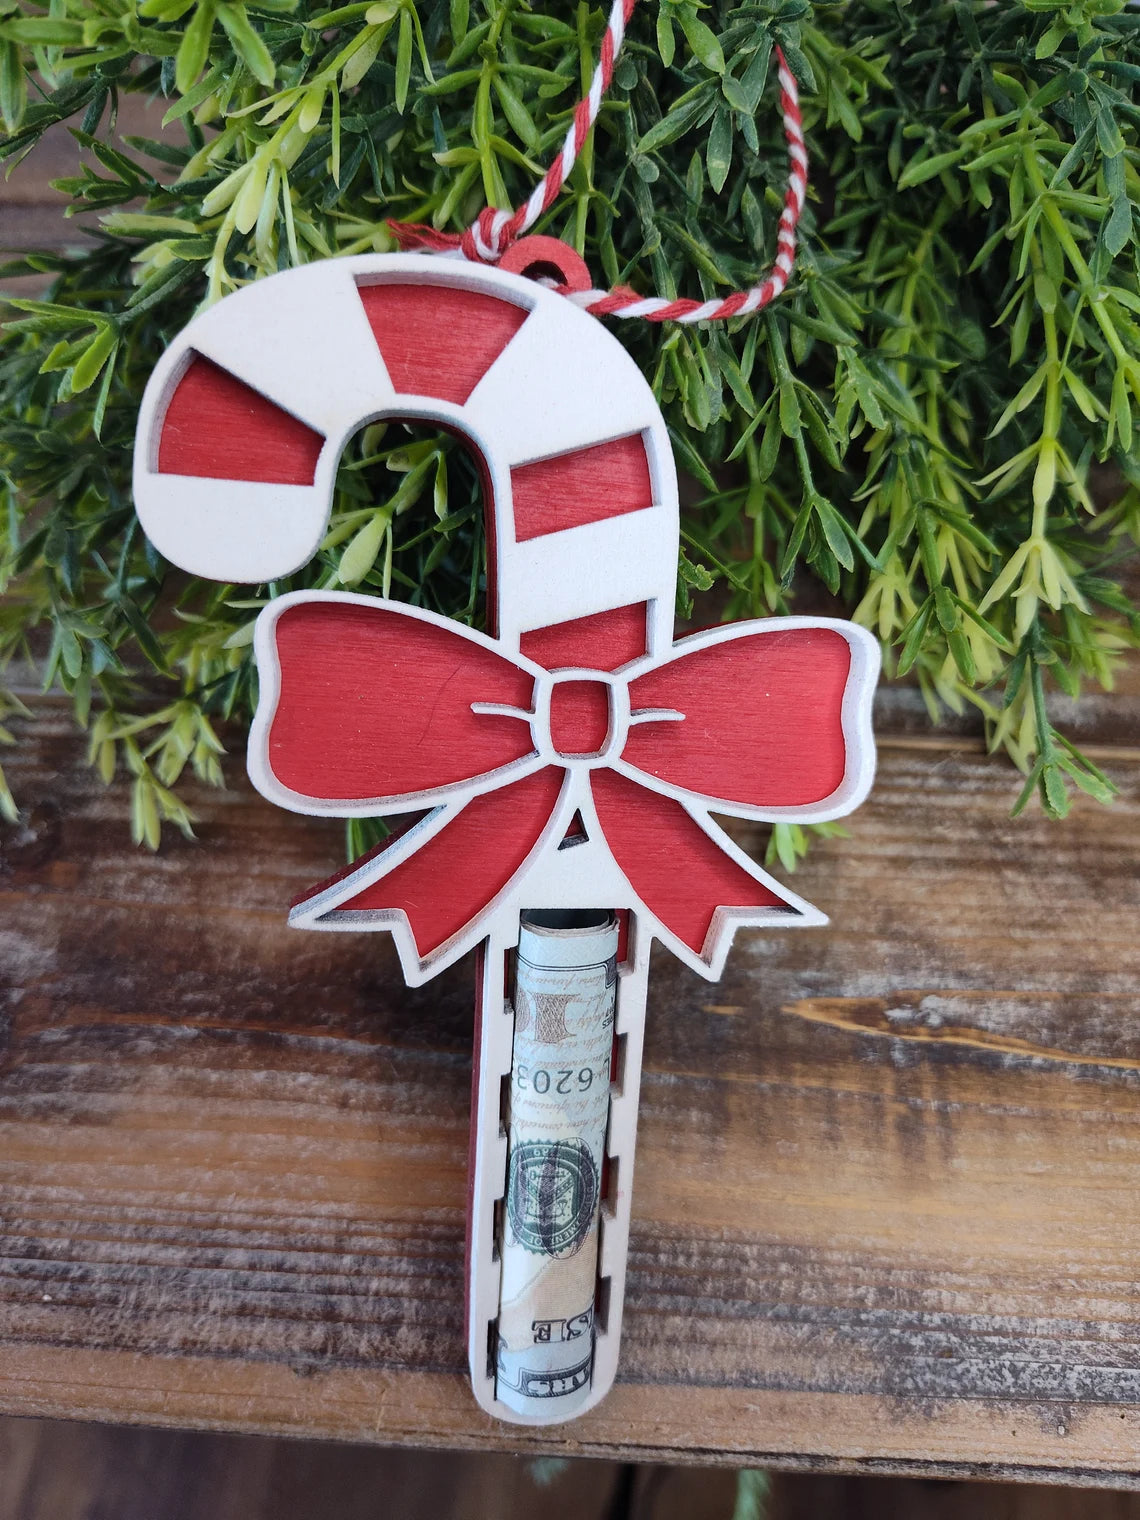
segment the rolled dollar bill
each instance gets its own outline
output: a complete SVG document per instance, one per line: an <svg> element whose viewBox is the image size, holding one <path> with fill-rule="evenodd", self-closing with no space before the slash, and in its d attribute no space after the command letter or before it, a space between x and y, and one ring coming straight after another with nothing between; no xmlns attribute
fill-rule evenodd
<svg viewBox="0 0 1140 1520"><path fill-rule="evenodd" d="M496 1397L518 1413L571 1416L589 1396L592 1373L599 1214L614 1031L618 926L613 912L554 910L522 914L513 996L515 1023L510 1091L507 1182L502 1224L500 1309L498 1322Z"/></svg>

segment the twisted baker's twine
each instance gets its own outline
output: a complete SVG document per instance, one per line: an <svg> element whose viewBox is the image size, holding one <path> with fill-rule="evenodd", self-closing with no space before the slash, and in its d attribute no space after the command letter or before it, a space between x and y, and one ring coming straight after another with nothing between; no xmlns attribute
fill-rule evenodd
<svg viewBox="0 0 1140 1520"><path fill-rule="evenodd" d="M776 260L764 281L750 289L707 301L640 296L626 286L607 291L561 289L567 298L593 315L688 323L724 319L759 311L783 292L793 269L797 226L805 200L808 164L796 81L780 48L776 47L781 108L789 159L788 181L778 227ZM555 201L595 122L624 39L625 27L637 0L614 0L589 93L576 106L573 122L560 151L524 205L512 213L487 207L463 234L443 233L429 226L391 221L387 224L403 247L417 247L440 253L458 251L469 260L495 264Z"/></svg>

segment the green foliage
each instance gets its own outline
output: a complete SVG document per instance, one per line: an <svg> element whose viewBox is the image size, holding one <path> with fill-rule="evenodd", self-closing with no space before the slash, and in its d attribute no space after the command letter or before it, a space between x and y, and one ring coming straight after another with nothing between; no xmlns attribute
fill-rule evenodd
<svg viewBox="0 0 1140 1520"><path fill-rule="evenodd" d="M1117 0L848 0L753 0L741 5L646 0L635 16L598 129L543 226L583 251L598 281L705 298L749 283L771 257L786 165L770 64L778 42L801 81L814 180L794 287L761 317L700 329L617 326L662 401L680 463L696 483L683 525L678 604L719 586L732 617L785 611L809 572L883 640L888 673L917 680L934 717L972 705L1028 778L1024 794L1061 816L1074 786L1107 801L1112 784L1053 729L1047 694L1111 685L1114 662L1140 639L1140 615L1122 579L1140 534L1140 465L1134 421L1140 394L1140 291L1136 218L1140 17ZM46 10L0 0L0 153L15 164L53 123L68 122L85 151L82 172L60 183L76 209L100 214L99 240L80 253L14 259L3 273L51 275L46 300L14 300L0 355L0 662L47 642L47 677L70 690L102 776L123 765L135 779L134 835L153 845L163 819L191 827L174 787L184 769L218 780L213 719L248 715L255 692L249 645L254 609L286 587L347 585L396 595L477 622L483 557L476 479L464 455L437 437L368 428L345 454L325 546L305 572L270 587L217 587L173 573L139 535L128 490L132 430L144 382L164 346L201 303L299 261L391 247L386 216L461 228L484 206L517 204L556 149L596 54L605 16L585 1L539 13L520 0L366 0L329 10L307 0L54 0ZM171 130L158 142L116 136L116 107L127 90L165 97ZM788 866L805 847L801 831L783 830L771 851Z"/></svg>

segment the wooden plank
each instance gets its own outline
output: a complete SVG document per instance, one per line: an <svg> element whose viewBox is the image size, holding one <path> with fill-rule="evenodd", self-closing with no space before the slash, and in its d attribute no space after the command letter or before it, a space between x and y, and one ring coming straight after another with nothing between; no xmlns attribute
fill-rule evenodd
<svg viewBox="0 0 1140 1520"><path fill-rule="evenodd" d="M63 215L69 199L53 187L53 180L79 175L81 163L85 161L102 174L106 173L88 150L82 149L70 130L80 126L81 112L74 117L47 129L30 152L26 154L0 178L0 246L8 243L4 231L12 206L41 206L51 208L55 212L57 238L66 235L67 224ZM170 102L160 98L128 93L119 97L114 133L108 133L109 119L105 113L99 135L113 143L121 143L125 137L136 136L185 143L185 136L177 122L164 130L161 120ZM174 172L152 160L147 161L160 177ZM135 156L138 150L128 149Z"/></svg>
<svg viewBox="0 0 1140 1520"><path fill-rule="evenodd" d="M73 252L84 248L98 224L98 214L89 211L68 217L69 198L52 186L54 181L79 174L83 160L102 173L90 152L81 148L69 130L79 125L79 115L72 120L49 128L30 152L0 175L0 263L6 262L8 255L31 251ZM161 124L167 101L128 94L120 98L113 143L131 135L176 142L180 137L179 123L163 129ZM45 275L4 278L0 295L30 298L40 298L51 281ZM172 176L176 171L151 159L148 164L160 179ZM107 121L104 117L103 136L107 137Z"/></svg>
<svg viewBox="0 0 1140 1520"><path fill-rule="evenodd" d="M817 848L795 885L835 917L828 931L743 936L716 988L660 957L647 1045L622 1382L595 1414L552 1434L497 1427L476 1409L463 1380L462 1255L471 1001L469 967L408 993L386 936L301 935L284 927L284 904L337 862L339 828L271 810L230 766L231 792L199 795L200 843L170 842L153 858L126 843L124 793L92 785L64 710L45 700L22 746L4 758L28 821L4 833L0 869L0 1215L0 1407L12 1411L448 1446L708 1461L1028 1474L1125 1485L1140 1464L1135 1179L1140 1150L1139 764L1128 756L1109 766L1124 791L1114 810L1079 804L1069 825L1008 820L1009 769L967 749L933 753L885 743L880 783L847 841Z"/></svg>
<svg viewBox="0 0 1140 1520"><path fill-rule="evenodd" d="M1111 814L1082 804L1070 825L1006 821L1014 776L977 753L979 723L969 712L933 734L914 690L884 691L879 716L893 731L876 795L847 843L819 848L794 885L833 914L835 929L801 936L748 936L715 989L663 958L655 965L622 1385L596 1415L551 1440L490 1427L467 1397L461 1371L462 1213L470 1027L469 967L415 994L403 990L385 937L300 936L283 929L283 903L338 862L336 826L277 816L244 788L201 800L201 846L170 843L156 860L136 856L123 837L124 797L91 787L66 720L47 702L27 754L4 762L31 808L0 845L0 1274L0 1406L65 1414L401 1441L814 1465L1032 1472L1073 1481L1130 1481L1138 1460L1134 1187L1140 1042L1136 986L1138 670L1116 694L1056 705L1057 717L1123 781L1127 795ZM60 129L0 189L0 239L11 246L72 244L80 234L46 181L74 169L75 143ZM124 131L153 130L162 107L141 104Z"/></svg>

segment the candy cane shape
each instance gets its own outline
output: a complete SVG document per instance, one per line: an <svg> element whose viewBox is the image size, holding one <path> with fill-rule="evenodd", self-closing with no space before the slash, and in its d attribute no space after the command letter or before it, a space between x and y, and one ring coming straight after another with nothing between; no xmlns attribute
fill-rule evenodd
<svg viewBox="0 0 1140 1520"><path fill-rule="evenodd" d="M613 1382L620 1338L650 942L656 937L703 977L718 977L736 928L820 924L824 916L757 867L712 820L714 812L761 819L823 820L847 813L867 795L874 766L868 707L878 667L877 645L863 630L837 620L790 618L736 624L672 641L679 526L676 477L665 424L646 381L614 338L567 299L514 272L418 255L336 259L276 275L232 295L191 322L157 366L142 404L134 479L138 515L155 546L179 566L214 579L261 583L293 572L316 551L326 527L337 463L346 441L364 424L385 418L433 422L463 437L482 464L490 556L486 635L392 600L309 591L278 597L259 617L255 643L262 693L250 740L249 775L269 800L297 812L343 817L411 813L410 825L354 866L301 896L289 918L298 928L392 932L408 984L420 984L475 947L479 956L468 1272L468 1357L476 1399L497 1417L539 1425L563 1415L509 1411L496 1396L493 1338L500 1290L494 1219L507 1174L499 1095L511 1065L513 1023L504 971L524 911L614 909L621 920L616 1017L619 1054L610 1098L592 1383L576 1414L600 1400Z"/></svg>

